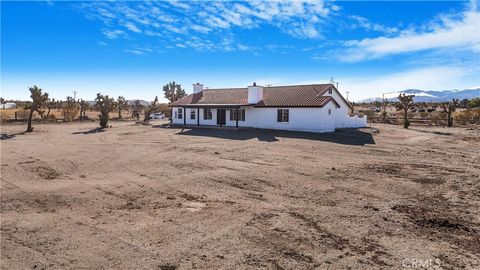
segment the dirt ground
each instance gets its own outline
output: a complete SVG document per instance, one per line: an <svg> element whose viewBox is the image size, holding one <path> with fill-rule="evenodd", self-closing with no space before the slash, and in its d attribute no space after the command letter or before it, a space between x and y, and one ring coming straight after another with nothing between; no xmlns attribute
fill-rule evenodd
<svg viewBox="0 0 480 270"><path fill-rule="evenodd" d="M345 130L329 134L313 134L274 131L191 129L164 128L159 122L147 127L129 122L112 122L113 127L99 133L95 123L37 124L32 134L21 134L25 126L13 125L1 126L1 269L77 269L81 268L120 269L394 269L422 267L436 269L480 269L480 128L449 128L415 127L405 130L398 126L375 124L381 133L371 133L371 129Z"/></svg>

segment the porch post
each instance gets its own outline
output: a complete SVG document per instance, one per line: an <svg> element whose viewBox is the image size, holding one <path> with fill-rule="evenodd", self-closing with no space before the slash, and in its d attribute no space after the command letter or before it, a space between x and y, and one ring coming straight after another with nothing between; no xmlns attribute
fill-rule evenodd
<svg viewBox="0 0 480 270"><path fill-rule="evenodd" d="M234 111L234 115L236 118L236 128L238 128L238 123L239 113L239 109L235 109Z"/></svg>
<svg viewBox="0 0 480 270"><path fill-rule="evenodd" d="M183 112L184 126L186 125L186 119L187 115L185 107L182 108Z"/></svg>
<svg viewBox="0 0 480 270"><path fill-rule="evenodd" d="M200 119L199 106L197 109L197 126L199 126Z"/></svg>

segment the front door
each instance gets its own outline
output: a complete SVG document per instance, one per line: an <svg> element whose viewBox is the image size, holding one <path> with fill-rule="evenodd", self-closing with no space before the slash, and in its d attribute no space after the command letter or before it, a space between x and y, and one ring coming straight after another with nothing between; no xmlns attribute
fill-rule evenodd
<svg viewBox="0 0 480 270"><path fill-rule="evenodd" d="M226 110L224 109L217 109L217 125L222 126L224 126L226 123Z"/></svg>

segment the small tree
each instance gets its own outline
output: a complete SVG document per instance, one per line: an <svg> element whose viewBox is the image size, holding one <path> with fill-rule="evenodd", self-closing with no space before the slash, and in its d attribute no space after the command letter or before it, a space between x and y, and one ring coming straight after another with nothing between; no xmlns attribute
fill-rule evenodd
<svg viewBox="0 0 480 270"><path fill-rule="evenodd" d="M470 100L469 99L468 108L480 108L480 97L476 97L478 98L474 98Z"/></svg>
<svg viewBox="0 0 480 270"><path fill-rule="evenodd" d="M29 89L31 93L32 102L30 106L30 111L28 117L28 119L27 132L31 132L33 131L32 122L33 112L39 109L40 108L47 102L48 98L48 93L42 93L42 89L36 86L34 86L29 88Z"/></svg>
<svg viewBox="0 0 480 270"><path fill-rule="evenodd" d="M109 97L108 95L102 95L98 92L96 100L95 98L96 103L95 105L100 114L99 115L99 120L101 128L106 128L108 124L108 121L109 113L115 110L116 108L116 103L114 99Z"/></svg>
<svg viewBox="0 0 480 270"><path fill-rule="evenodd" d="M410 124L410 123L408 119L408 110L412 108L413 106L413 99L414 95L407 95L404 93L402 93L398 96L399 102L396 106L397 107L397 111L399 111L403 110L404 112L404 119L403 124L404 128L408 128Z"/></svg>
<svg viewBox="0 0 480 270"><path fill-rule="evenodd" d="M159 111L160 109L158 102L158 97L156 96L153 102L151 102L146 108L145 106L144 117L144 123L148 124L149 123L150 115L151 114Z"/></svg>
<svg viewBox="0 0 480 270"><path fill-rule="evenodd" d="M452 114L455 112L457 107L459 103L459 100L457 99L452 99L452 101L448 102L441 103L443 110L447 115L447 127L452 127L453 125L453 119Z"/></svg>
<svg viewBox="0 0 480 270"><path fill-rule="evenodd" d="M121 113L123 109L124 110L127 110L128 108L128 102L123 96L119 96L117 99L117 100L118 118L121 119L122 117Z"/></svg>
<svg viewBox="0 0 480 270"><path fill-rule="evenodd" d="M164 95L166 99L170 101L170 103L172 103L186 96L187 95L184 89L182 89L180 84L177 84L173 81L163 86Z"/></svg>

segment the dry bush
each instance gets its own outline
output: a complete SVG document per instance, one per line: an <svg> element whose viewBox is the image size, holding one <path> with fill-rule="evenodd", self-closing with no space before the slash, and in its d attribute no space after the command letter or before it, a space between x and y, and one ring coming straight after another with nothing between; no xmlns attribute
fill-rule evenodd
<svg viewBox="0 0 480 270"><path fill-rule="evenodd" d="M76 118L79 112L79 109L75 107L67 109L65 109L63 110L64 116L65 121L69 122Z"/></svg>
<svg viewBox="0 0 480 270"><path fill-rule="evenodd" d="M57 121L57 117L53 114L50 114L47 118L48 121L55 122Z"/></svg>
<svg viewBox="0 0 480 270"><path fill-rule="evenodd" d="M422 119L428 119L429 117L429 113L425 112L420 112L419 115Z"/></svg>
<svg viewBox="0 0 480 270"><path fill-rule="evenodd" d="M0 111L0 116L1 122L5 122L10 118L8 114L7 114L2 111Z"/></svg>
<svg viewBox="0 0 480 270"><path fill-rule="evenodd" d="M17 113L17 118L20 119L26 119L24 120L28 119L28 117L29 111L24 109L20 109L22 110L18 110Z"/></svg>
<svg viewBox="0 0 480 270"><path fill-rule="evenodd" d="M474 109L470 110L467 110L455 113L454 118L456 122L457 123L462 125L473 124L480 124L480 109Z"/></svg>
<svg viewBox="0 0 480 270"><path fill-rule="evenodd" d="M447 123L447 118L446 113L442 112L432 112L431 115L430 120L431 118L431 123L438 126L445 126Z"/></svg>
<svg viewBox="0 0 480 270"><path fill-rule="evenodd" d="M364 112L364 115L368 116L367 117L367 119L373 119L373 118L375 114L375 112L371 110L368 110Z"/></svg>

